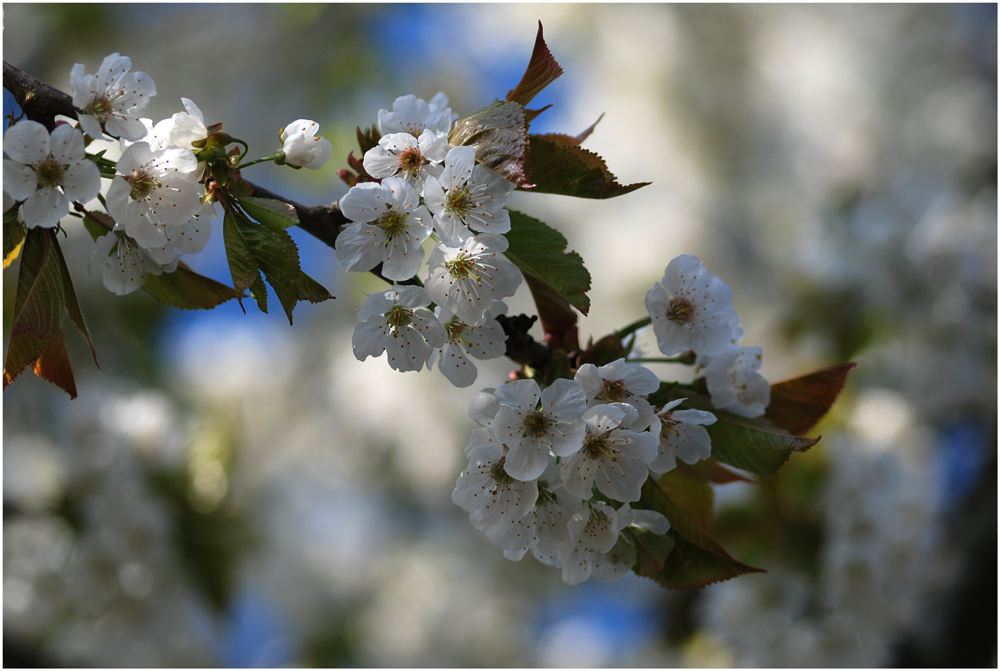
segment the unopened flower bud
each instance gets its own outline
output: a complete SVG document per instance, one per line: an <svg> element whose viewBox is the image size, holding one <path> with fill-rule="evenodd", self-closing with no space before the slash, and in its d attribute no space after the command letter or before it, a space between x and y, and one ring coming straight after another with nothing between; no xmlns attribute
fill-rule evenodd
<svg viewBox="0 0 1000 671"><path fill-rule="evenodd" d="M320 136L316 135L319 126L316 122L305 119L301 119L290 124L279 134L279 138L283 144L282 148L285 164L295 167L303 167L315 170L321 168L329 159L332 152L332 146L330 142Z"/></svg>

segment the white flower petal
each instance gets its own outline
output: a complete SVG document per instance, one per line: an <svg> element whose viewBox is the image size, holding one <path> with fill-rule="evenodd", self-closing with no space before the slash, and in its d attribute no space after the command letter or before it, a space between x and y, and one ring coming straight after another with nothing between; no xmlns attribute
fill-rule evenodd
<svg viewBox="0 0 1000 671"><path fill-rule="evenodd" d="M24 120L7 129L3 139L3 150L12 160L22 164L33 165L47 158L50 152L49 145L50 140L48 131L43 125L34 121Z"/></svg>
<svg viewBox="0 0 1000 671"><path fill-rule="evenodd" d="M37 191L38 183L37 175L31 167L8 159L3 159L3 190L15 200L24 201Z"/></svg>
<svg viewBox="0 0 1000 671"><path fill-rule="evenodd" d="M69 202L64 193L53 187L46 187L36 191L22 204L21 213L25 223L29 227L38 227L51 228L56 226L69 212Z"/></svg>

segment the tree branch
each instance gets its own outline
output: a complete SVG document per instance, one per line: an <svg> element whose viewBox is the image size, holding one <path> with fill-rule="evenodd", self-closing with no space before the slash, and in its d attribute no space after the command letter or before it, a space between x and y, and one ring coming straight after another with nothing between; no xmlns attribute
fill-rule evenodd
<svg viewBox="0 0 1000 671"><path fill-rule="evenodd" d="M27 118L42 124L51 132L55 127L55 116L59 114L70 117L76 117L77 111L73 105L71 96L39 80L4 61L3 66L3 86L12 94Z"/></svg>
<svg viewBox="0 0 1000 671"><path fill-rule="evenodd" d="M3 68L3 85L13 96L28 119L43 124L51 132L55 127L55 115L63 115L74 119L79 111L73 106L72 97L4 61ZM333 249L342 226L352 223L340 211L337 204L312 206L303 205L256 184L250 183L256 195L281 201L294 207L299 217L299 227ZM382 275L382 265L378 264L371 272L391 285L395 283ZM419 284L415 277L395 284Z"/></svg>

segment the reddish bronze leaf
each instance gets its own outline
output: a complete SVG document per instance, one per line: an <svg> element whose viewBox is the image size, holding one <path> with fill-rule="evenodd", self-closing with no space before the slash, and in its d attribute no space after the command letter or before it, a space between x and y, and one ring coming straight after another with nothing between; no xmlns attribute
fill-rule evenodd
<svg viewBox="0 0 1000 671"><path fill-rule="evenodd" d="M18 377L25 369L36 361L46 347L46 342L38 339L30 334L11 337L9 344L4 365L3 378L3 385L4 389Z"/></svg>
<svg viewBox="0 0 1000 671"><path fill-rule="evenodd" d="M548 109L552 107L551 104L536 110L529 109L525 108L524 110L525 120L526 124L529 124L542 113Z"/></svg>
<svg viewBox="0 0 1000 671"><path fill-rule="evenodd" d="M773 384L771 388L771 401L764 415L775 425L796 436L800 436L811 430L830 409L843 388L848 374L857 364L852 362L827 367L799 377Z"/></svg>
<svg viewBox="0 0 1000 671"><path fill-rule="evenodd" d="M527 152L528 140L524 108L516 102L497 101L456 121L449 135L449 141L452 146L473 146L476 150L476 161L499 175L523 188L533 188L530 177L530 157Z"/></svg>
<svg viewBox="0 0 1000 671"><path fill-rule="evenodd" d="M584 141L593 133L596 128L597 124L603 119L604 113L602 113L596 121L590 126L574 138L577 142L577 144L581 144Z"/></svg>
<svg viewBox="0 0 1000 671"><path fill-rule="evenodd" d="M58 339L49 342L42 354L33 365L33 369L36 375L58 386L69 394L71 400L76 398L77 394L74 377L63 339Z"/></svg>
<svg viewBox="0 0 1000 671"><path fill-rule="evenodd" d="M605 199L627 194L650 183L620 184L599 155L581 147L577 138L567 135L549 134L545 135L529 135L529 143L531 164L530 173L535 191L584 198Z"/></svg>
<svg viewBox="0 0 1000 671"><path fill-rule="evenodd" d="M518 103L524 107L540 92L549 84L562 74L563 70L549 50L543 38L543 29L540 20L534 48L529 63L518 85L506 95L506 100Z"/></svg>

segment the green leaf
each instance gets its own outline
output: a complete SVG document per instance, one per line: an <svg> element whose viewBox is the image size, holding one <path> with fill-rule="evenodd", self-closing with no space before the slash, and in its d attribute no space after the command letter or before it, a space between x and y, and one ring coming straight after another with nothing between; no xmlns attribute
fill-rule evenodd
<svg viewBox="0 0 1000 671"><path fill-rule="evenodd" d="M669 589L698 589L710 584L753 572L763 572L763 570L744 564L733 558L712 538L706 529L687 513L657 481L651 478L643 484L641 501L635 507L645 507L659 512L667 518L671 525L670 534L675 544L660 570L640 574ZM685 505L691 506L690 501Z"/></svg>
<svg viewBox="0 0 1000 671"><path fill-rule="evenodd" d="M616 177L609 171L603 159L595 153L578 146L578 140L570 136L558 135L530 135L529 140L529 151L531 159L531 180L535 183L532 191L596 199L605 199L629 193L650 183L619 184Z"/></svg>
<svg viewBox="0 0 1000 671"><path fill-rule="evenodd" d="M234 289L241 297L237 299L242 307L242 295L260 275L258 262L253 251L241 233L239 223L235 214L227 211L224 216L223 229L223 236Z"/></svg>
<svg viewBox="0 0 1000 671"><path fill-rule="evenodd" d="M546 333L559 333L573 326L577 318L570 305L586 315L589 310L590 300L586 293L590 288L590 275L578 253L564 251L568 243L562 234L540 221L517 211L510 210L511 230L506 236L510 246L505 254L521 271L534 299Z"/></svg>
<svg viewBox="0 0 1000 671"><path fill-rule="evenodd" d="M719 421L705 427L711 439L713 458L751 473L759 477L768 477L776 473L793 452L805 451L818 442L819 438L806 438L794 436L783 429L776 427L764 418L743 418L724 411L712 410Z"/></svg>
<svg viewBox="0 0 1000 671"><path fill-rule="evenodd" d="M775 425L794 435L801 436L813 428L830 409L843 388L848 374L858 364L854 363L846 363L832 366L798 377L771 385L771 399L764 416Z"/></svg>
<svg viewBox="0 0 1000 671"><path fill-rule="evenodd" d="M26 226L16 218L19 210L19 206L15 205L4 213L3 224L3 268L7 268L20 254L26 234Z"/></svg>
<svg viewBox="0 0 1000 671"><path fill-rule="evenodd" d="M703 529L706 533L710 533L714 502L714 491L708 482L688 475L676 468L659 477L659 484L675 504L689 516L691 520Z"/></svg>
<svg viewBox="0 0 1000 671"><path fill-rule="evenodd" d="M694 590L750 573L761 573L766 571L742 563L728 556L720 555L705 549L687 539L682 535L671 532L674 543L674 547L664 562L662 569L643 575L666 589L683 590Z"/></svg>
<svg viewBox="0 0 1000 671"><path fill-rule="evenodd" d="M211 309L233 298L243 297L230 287L193 271L181 262L174 272L157 275L149 275L142 289L159 301L180 309Z"/></svg>
<svg viewBox="0 0 1000 671"><path fill-rule="evenodd" d="M249 289L251 297L253 298L262 312L267 313L267 290L262 278L259 273L251 284Z"/></svg>
<svg viewBox="0 0 1000 671"><path fill-rule="evenodd" d="M637 564L634 570L638 575L644 575L661 570L666 559L674 547L675 543L672 537L666 534L656 534L649 530L635 527L631 527L626 530L632 535L637 552Z"/></svg>
<svg viewBox="0 0 1000 671"><path fill-rule="evenodd" d="M305 300L311 303L317 303L332 299L334 298L325 287L309 276L303 271L300 276L299 287L299 292L298 296L299 300Z"/></svg>
<svg viewBox="0 0 1000 671"><path fill-rule="evenodd" d="M299 223L298 215L294 207L278 200L259 197L245 197L237 199L240 207L256 221L275 231L282 231Z"/></svg>
<svg viewBox="0 0 1000 671"><path fill-rule="evenodd" d="M51 340L61 338L64 334L61 328L61 319L64 302L62 278L57 254L53 250L53 238L49 229L33 228L28 231L20 265L11 333L11 338L23 334L31 335L41 340Z"/></svg>
<svg viewBox="0 0 1000 671"><path fill-rule="evenodd" d="M457 121L449 134L449 141L452 146L473 146L476 150L476 161L517 185L526 188L532 187L526 164L528 140L524 108L516 102L497 101Z"/></svg>
<svg viewBox="0 0 1000 671"><path fill-rule="evenodd" d="M78 302L66 262L57 238L53 237L52 242L60 269L64 299L64 304L70 319L86 340L94 359L95 365L99 366L90 333ZM74 392L71 396L76 396Z"/></svg>
<svg viewBox="0 0 1000 671"><path fill-rule="evenodd" d="M84 216L83 222L85 228L95 241L113 230L115 223L111 217L104 213L98 212L87 211Z"/></svg>
<svg viewBox="0 0 1000 671"><path fill-rule="evenodd" d="M563 74L563 69L552 55L543 38L543 29L540 20L532 54L527 67L518 85L506 95L506 100L516 102L523 106L527 106L530 101L549 84Z"/></svg>
<svg viewBox="0 0 1000 671"><path fill-rule="evenodd" d="M273 231L262 225L249 221L245 217L227 212L224 221L224 237L235 289L241 293L249 288L261 308L266 307L266 298L262 298L262 285L253 286L259 279L259 272L263 272L268 282L274 290L291 324L293 308L299 299L302 273L299 264L298 248L286 231Z"/></svg>

